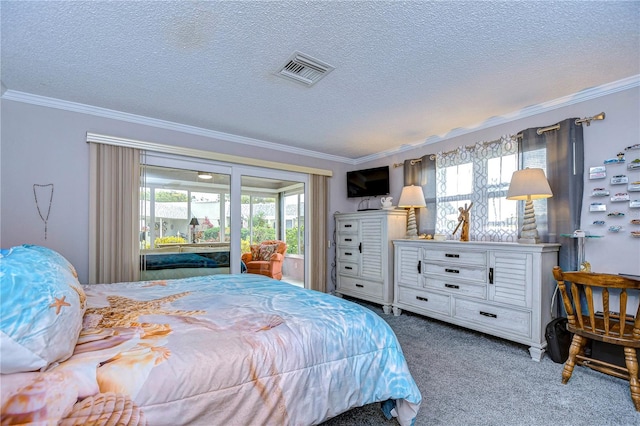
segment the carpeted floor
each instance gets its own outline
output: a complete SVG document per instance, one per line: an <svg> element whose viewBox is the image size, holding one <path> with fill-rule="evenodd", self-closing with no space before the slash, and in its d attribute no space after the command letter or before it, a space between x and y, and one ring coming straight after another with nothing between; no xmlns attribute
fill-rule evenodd
<svg viewBox="0 0 640 426"><path fill-rule="evenodd" d="M555 363L545 356L540 364L531 360L527 347L420 316L405 312L399 317L383 314L379 306L358 302L378 313L391 325L399 340L413 376L424 397L415 426L430 425L541 425L566 426L640 425L640 413L636 412L631 401L628 382L582 367L577 367L568 385L561 385L562 365ZM387 421L376 403L362 407L353 409L324 423L323 426L398 425L395 420Z"/></svg>

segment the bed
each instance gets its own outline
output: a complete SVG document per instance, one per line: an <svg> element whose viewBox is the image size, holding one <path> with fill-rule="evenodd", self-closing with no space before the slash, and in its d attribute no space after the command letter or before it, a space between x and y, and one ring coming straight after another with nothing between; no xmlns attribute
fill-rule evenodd
<svg viewBox="0 0 640 426"><path fill-rule="evenodd" d="M57 253L39 246L21 246L0 252L0 278L2 282L2 330L0 346L2 424L90 424L206 425L215 424L314 425L357 406L378 402L387 418L394 416L401 425L413 425L422 397L409 371L398 341L389 326L375 313L354 303L323 293L307 290L255 274L219 275L170 280L93 285L79 285L73 266Z"/></svg>

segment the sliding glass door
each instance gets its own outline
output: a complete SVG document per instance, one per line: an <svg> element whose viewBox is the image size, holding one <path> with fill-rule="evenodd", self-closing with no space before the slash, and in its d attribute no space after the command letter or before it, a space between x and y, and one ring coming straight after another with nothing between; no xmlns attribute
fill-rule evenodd
<svg viewBox="0 0 640 426"><path fill-rule="evenodd" d="M308 174L279 171L254 167L221 164L195 159L164 156L150 156L143 160L140 195L140 225L141 279L164 279L211 274L244 272L247 268L241 259L242 253L251 253L251 246L266 241L283 241L286 245L282 269L282 280L304 287L307 261L304 256L306 243L305 210L305 192L308 186Z"/></svg>
<svg viewBox="0 0 640 426"><path fill-rule="evenodd" d="M162 166L143 165L141 176L140 222L141 280L155 280L217 274L226 274L230 272L230 238L228 225L231 219L228 202L230 195L230 174L195 171Z"/></svg>
<svg viewBox="0 0 640 426"><path fill-rule="evenodd" d="M263 172L261 176L241 174L241 253L250 253L251 245L255 246L265 241L283 241L286 246L282 268L282 280L300 286L304 286L305 277L304 242L304 200L305 182L300 180L299 176L277 172L267 173ZM267 176L280 176L277 178Z"/></svg>

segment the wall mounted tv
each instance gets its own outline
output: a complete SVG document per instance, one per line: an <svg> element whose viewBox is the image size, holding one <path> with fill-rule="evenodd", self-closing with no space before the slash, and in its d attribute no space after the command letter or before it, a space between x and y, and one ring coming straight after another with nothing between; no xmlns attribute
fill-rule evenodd
<svg viewBox="0 0 640 426"><path fill-rule="evenodd" d="M349 198L362 197L368 197L381 195L385 195L389 193L389 166L384 166L382 167L351 171L347 172L347 195Z"/></svg>

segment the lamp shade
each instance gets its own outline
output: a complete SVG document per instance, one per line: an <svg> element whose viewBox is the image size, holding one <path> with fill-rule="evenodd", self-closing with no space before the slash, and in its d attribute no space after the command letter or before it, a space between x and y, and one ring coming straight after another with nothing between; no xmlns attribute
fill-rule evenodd
<svg viewBox="0 0 640 426"><path fill-rule="evenodd" d="M506 198L510 200L528 200L548 198L553 196L550 186L542 169L538 168L526 168L528 169L518 170L513 173L512 177Z"/></svg>
<svg viewBox="0 0 640 426"><path fill-rule="evenodd" d="M425 207L426 205L425 199L422 187L413 185L403 187L398 204L398 207L404 208L411 207Z"/></svg>
<svg viewBox="0 0 640 426"><path fill-rule="evenodd" d="M190 222L190 225L193 226L198 226L199 224L199 223L196 217L193 217Z"/></svg>

